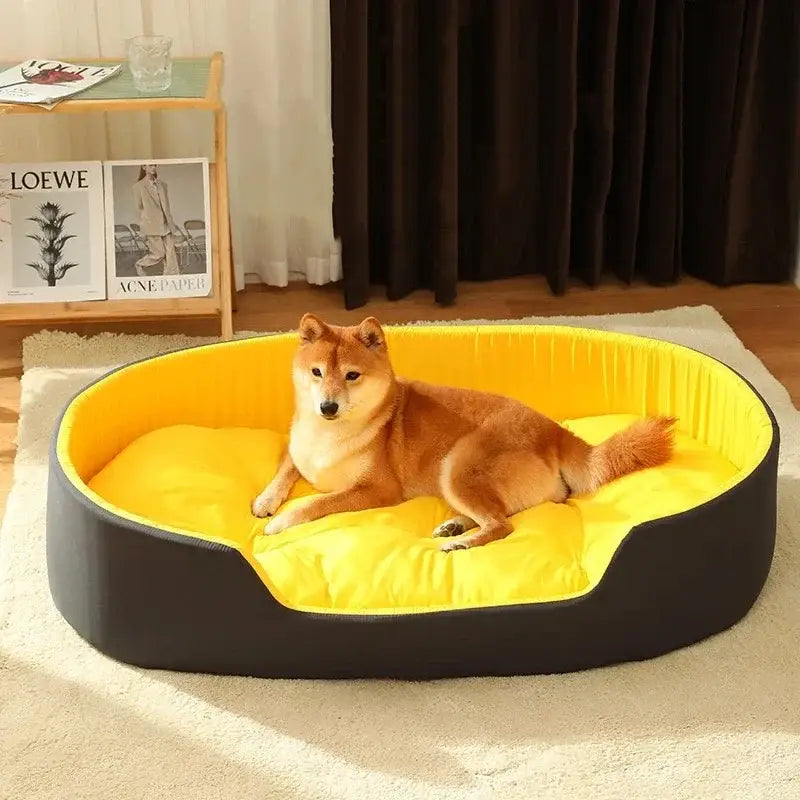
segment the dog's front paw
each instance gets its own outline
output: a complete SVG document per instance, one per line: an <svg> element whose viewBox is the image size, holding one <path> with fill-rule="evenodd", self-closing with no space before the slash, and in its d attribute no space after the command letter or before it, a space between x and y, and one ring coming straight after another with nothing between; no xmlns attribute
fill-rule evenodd
<svg viewBox="0 0 800 800"><path fill-rule="evenodd" d="M253 515L260 518L269 517L273 516L277 511L281 504L281 499L267 489L260 494L253 501L251 505L251 510Z"/></svg>
<svg viewBox="0 0 800 800"><path fill-rule="evenodd" d="M264 535L274 535L280 533L289 528L294 524L293 519L290 513L283 513L273 517L265 526L264 529Z"/></svg>

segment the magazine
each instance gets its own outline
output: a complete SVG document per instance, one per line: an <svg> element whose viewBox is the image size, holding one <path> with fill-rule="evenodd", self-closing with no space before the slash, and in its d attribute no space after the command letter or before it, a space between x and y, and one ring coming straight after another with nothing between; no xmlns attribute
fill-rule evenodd
<svg viewBox="0 0 800 800"><path fill-rule="evenodd" d="M50 110L59 102L73 96L114 76L121 70L122 64L98 65L78 65L58 60L30 59L0 72L0 103L16 103L38 105Z"/></svg>
<svg viewBox="0 0 800 800"><path fill-rule="evenodd" d="M106 299L104 228L104 205L102 165L101 161L0 164L0 303L65 302Z"/></svg>
<svg viewBox="0 0 800 800"><path fill-rule="evenodd" d="M208 296L212 290L209 173L208 159L203 158L104 161L108 286L109 299L147 299Z"/></svg>

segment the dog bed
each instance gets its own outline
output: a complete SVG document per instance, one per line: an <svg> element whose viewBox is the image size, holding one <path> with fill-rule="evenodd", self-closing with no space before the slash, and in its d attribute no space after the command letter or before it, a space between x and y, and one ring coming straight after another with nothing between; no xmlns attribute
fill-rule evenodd
<svg viewBox="0 0 800 800"><path fill-rule="evenodd" d="M620 478L592 495L526 510L512 518L516 529L506 539L481 547L444 554L430 532L453 512L438 498L418 498L396 506L335 515L267 537L249 505L276 469L292 415L291 361L298 341L293 332L195 347L133 363L101 377L68 402L53 437L47 511L47 566L54 605L82 637L113 658L143 667L268 677L371 677L424 678L564 672L656 656L725 630L745 615L757 599L770 569L775 539L778 429L771 411L750 384L726 365L686 347L637 336L558 326L491 325L387 328L389 351L398 375L503 393L531 404L594 443L646 414L669 414L678 417L676 454L669 464ZM301 481L287 502L296 503L313 489Z"/></svg>

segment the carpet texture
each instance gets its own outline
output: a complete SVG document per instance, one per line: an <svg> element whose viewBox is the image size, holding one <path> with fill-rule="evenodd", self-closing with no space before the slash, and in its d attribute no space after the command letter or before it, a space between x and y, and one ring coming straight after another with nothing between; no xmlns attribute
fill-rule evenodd
<svg viewBox="0 0 800 800"><path fill-rule="evenodd" d="M781 798L800 798L800 502L800 416L786 392L712 308L701 306L644 314L533 320L634 332L687 344L727 362L754 383L776 414L781 430L779 530L773 571L755 609L735 628L690 648L651 661L562 676L456 680L415 684L391 681L273 681L144 671L112 662L77 637L53 607L47 585L44 542L47 449L56 416L70 395L110 366L200 341L183 337L100 335L87 339L64 333L39 333L25 340L21 415L14 483L0 534L0 797L17 799L222 798L437 800L580 798Z"/></svg>

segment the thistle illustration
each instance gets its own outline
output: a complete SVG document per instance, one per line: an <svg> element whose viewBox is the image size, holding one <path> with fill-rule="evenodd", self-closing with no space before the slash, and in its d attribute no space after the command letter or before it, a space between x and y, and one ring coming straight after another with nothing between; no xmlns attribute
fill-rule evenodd
<svg viewBox="0 0 800 800"><path fill-rule="evenodd" d="M64 213L58 203L46 202L39 206L40 216L26 218L38 224L41 234L27 234L27 237L36 241L40 248L40 257L42 262L28 262L27 266L33 267L49 287L54 287L58 281L62 279L68 270L76 266L76 263L62 261L62 253L65 243L76 236L63 234L64 223L74 212Z"/></svg>

